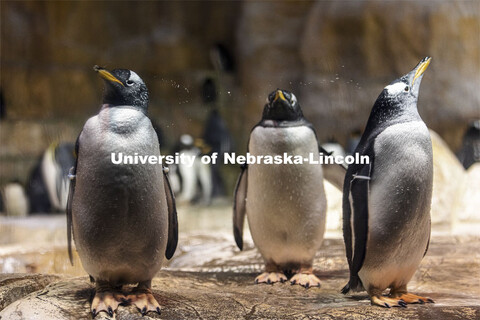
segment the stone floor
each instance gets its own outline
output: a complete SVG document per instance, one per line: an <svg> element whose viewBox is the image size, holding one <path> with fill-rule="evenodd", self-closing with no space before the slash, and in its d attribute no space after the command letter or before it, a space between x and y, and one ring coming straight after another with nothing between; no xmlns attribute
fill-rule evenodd
<svg viewBox="0 0 480 320"><path fill-rule="evenodd" d="M179 216L181 229L179 247L174 257L153 281L154 295L162 306L162 315L149 314L144 317L132 306L120 307L115 319L147 319L151 318L172 319L480 319L480 239L478 225L466 225L449 228L434 227L429 251L409 285L409 291L433 298L436 304L410 305L406 308L385 309L371 306L366 293L344 296L338 292L347 281L348 273L341 234L334 230L327 232L322 248L318 251L314 264L315 272L322 281L322 287L306 289L288 284L256 285L252 282L262 268L262 261L247 231L244 251L240 252L235 246L230 230L230 208L223 208L187 211ZM16 250L14 245L4 243L0 247L0 269L5 271L5 261L10 258L9 270L13 272L35 271L41 273L0 273L0 319L90 319L89 306L93 292L93 287L84 273L77 258L73 268L67 264L65 247L60 245L63 239L49 239L55 243L54 249L46 247L40 249L22 243L23 250ZM57 231L60 238L63 230L47 229L50 236ZM64 217L57 217L45 225L51 226ZM21 228L13 228L13 234L22 233ZM39 244L41 236L31 234ZM95 319L107 319L106 315L100 314ZM58 261L49 264L44 261Z"/></svg>

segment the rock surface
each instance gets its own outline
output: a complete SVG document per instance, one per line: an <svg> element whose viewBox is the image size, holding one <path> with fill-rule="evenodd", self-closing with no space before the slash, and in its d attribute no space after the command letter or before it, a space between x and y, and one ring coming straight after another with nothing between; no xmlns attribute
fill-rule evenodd
<svg viewBox="0 0 480 320"><path fill-rule="evenodd" d="M462 214L463 206L471 206L473 201L463 202L463 198L466 188L465 182L466 172L460 162L448 147L441 137L430 129L430 133L432 142L434 171L431 215L433 224L446 224L451 225L456 220L458 216Z"/></svg>
<svg viewBox="0 0 480 320"><path fill-rule="evenodd" d="M480 101L478 71L480 67L480 42L473 40L480 31L480 3L473 1L417 1L413 2L360 0L362 1L317 1L308 12L301 45L301 55L304 66L304 75L300 101L322 137L335 133L337 140L356 129L363 130L371 108L375 100L385 86L395 79L411 70L423 56L432 56L433 60L422 84L419 100L419 111L427 125L447 139L448 144L458 146L463 130L472 119L478 118Z"/></svg>
<svg viewBox="0 0 480 320"><path fill-rule="evenodd" d="M43 289L44 287L53 282L58 281L62 277L54 275L26 274L0 274L0 311L15 301L20 299L35 291Z"/></svg>
<svg viewBox="0 0 480 320"><path fill-rule="evenodd" d="M459 209L459 213L457 219L464 222L469 221L480 221L480 163L475 163L468 169L466 174L465 181L465 191L462 198L463 198Z"/></svg>
<svg viewBox="0 0 480 320"><path fill-rule="evenodd" d="M101 97L101 82L91 69L95 63L111 68L126 67L136 70L148 84L151 94L150 115L162 126L168 144L173 144L181 133L201 136L208 109L201 101L201 87L207 76L219 81L218 95L222 102L222 114L229 125L239 151L245 151L249 130L260 118L265 99L269 91L281 87L295 92L307 118L313 122L322 141L333 136L343 144L352 130L363 128L374 101L384 86L410 69L424 56L433 55L433 62L425 76L420 95L420 112L429 126L436 130L454 150L459 146L464 129L472 118L478 118L480 101L479 83L480 53L480 13L478 1L388 1L361 0L357 1L246 1L223 2L209 1L120 3L100 2L54 2L1 1L1 71L0 88L4 99L7 117L0 127L0 184L15 179L25 182L34 161L51 142L58 140L74 141L86 119L98 111ZM213 68L210 49L219 42L228 49L238 67L232 72L220 75Z"/></svg>
<svg viewBox="0 0 480 320"><path fill-rule="evenodd" d="M480 315L480 289L478 275L480 271L479 238L465 235L460 237L440 236L433 234L430 249L409 286L409 290L432 298L437 303L422 305L409 305L407 309L385 309L371 306L365 293L348 296L341 295L338 290L347 282L348 272L343 250L343 241L339 239L326 239L314 262L315 272L322 281L322 287L306 289L286 283L271 285L254 285L253 280L262 268L261 257L249 241L243 252L239 252L229 243L221 248L232 253L224 259L210 255L196 265L195 255L202 243L225 244L225 239L213 236L209 240L193 241L188 250L183 250L175 264L159 273L153 282L154 295L162 306L162 315L149 314L142 318L135 306L120 306L115 319L148 319L152 318L173 319L291 319L370 319L375 318L392 319L477 319ZM70 278L43 275L8 275L13 284L22 282L25 278L36 279L28 289L32 294L16 295L14 299L19 299L0 311L1 320L49 319L53 320L76 319L90 319L89 308L94 288L86 276ZM0 286L0 295L6 296L5 287ZM95 319L107 319L106 314L101 314ZM44 280L41 285L37 285L38 279Z"/></svg>

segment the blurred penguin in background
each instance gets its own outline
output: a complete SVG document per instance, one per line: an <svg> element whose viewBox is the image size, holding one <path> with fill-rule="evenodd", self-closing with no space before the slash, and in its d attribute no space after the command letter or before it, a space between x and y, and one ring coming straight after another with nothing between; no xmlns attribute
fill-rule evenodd
<svg viewBox="0 0 480 320"><path fill-rule="evenodd" d="M323 164L323 170L324 178L331 183L340 190L343 190L343 182L346 171L346 167L341 165L333 164ZM336 157L338 156L343 158L347 155L344 149L333 137L328 139L326 143L321 144L321 151L325 153L330 156Z"/></svg>
<svg viewBox="0 0 480 320"><path fill-rule="evenodd" d="M333 138L329 138L326 143L321 144L321 147L328 153L333 156L338 156L345 157L346 153L343 147Z"/></svg>
<svg viewBox="0 0 480 320"><path fill-rule="evenodd" d="M235 62L230 52L224 44L218 43L211 47L210 52L210 58L213 65L216 71L222 73L231 73L235 71Z"/></svg>
<svg viewBox="0 0 480 320"><path fill-rule="evenodd" d="M172 188L174 193L178 193L177 202L182 203L198 203L206 205L210 204L212 193L212 184L211 169L209 164L205 164L201 162L202 152L205 146L201 139L195 140L191 135L183 134L174 149L174 153L183 154L188 157L195 156L195 160L191 166L185 163L180 163L169 166L170 170L169 174L170 176Z"/></svg>
<svg viewBox="0 0 480 320"><path fill-rule="evenodd" d="M32 208L31 212L43 212L41 210L48 210L50 202L50 211L57 212L62 212L66 210L66 206L70 181L68 177L69 170L75 163L74 144L66 142L62 143L52 143L44 153L40 163L33 171L29 180L28 189L28 193L32 204ZM48 198L48 202L44 198L45 190Z"/></svg>
<svg viewBox="0 0 480 320"><path fill-rule="evenodd" d="M207 118L203 135L203 140L210 148L210 154L215 153L219 155L216 163L211 165L212 185L212 198L221 197L226 196L225 184L221 174L220 168L223 163L223 157L224 153L228 153L233 150L232 143L232 138L225 122L216 106L217 104L217 97L215 84L212 79L207 78L203 85L202 95L204 104L212 106Z"/></svg>
<svg viewBox="0 0 480 320"><path fill-rule="evenodd" d="M30 214L41 213L50 213L52 210L52 208L46 184L43 178L42 167L43 154L37 161L31 173L27 183L26 189L26 193L29 200L30 206Z"/></svg>
<svg viewBox="0 0 480 320"><path fill-rule="evenodd" d="M462 148L458 154L458 158L460 162L461 162L465 169L467 169L476 162L480 162L480 120L475 120L477 121L472 122L467 130L464 135L463 139Z"/></svg>
<svg viewBox="0 0 480 320"><path fill-rule="evenodd" d="M355 151L355 150L359 143L362 135L362 131L360 130L356 130L352 132L351 132L349 137L347 141L346 150L345 148L346 154L347 155L352 155Z"/></svg>
<svg viewBox="0 0 480 320"><path fill-rule="evenodd" d="M27 215L28 211L28 200L25 193L24 189L22 185L18 180L15 180L10 182L3 187L1 191L2 200L3 204L3 213L8 216L22 217Z"/></svg>

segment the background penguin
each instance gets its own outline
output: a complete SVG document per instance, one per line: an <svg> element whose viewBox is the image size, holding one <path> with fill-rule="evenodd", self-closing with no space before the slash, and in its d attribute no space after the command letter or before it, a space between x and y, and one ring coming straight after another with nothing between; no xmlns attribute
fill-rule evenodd
<svg viewBox="0 0 480 320"><path fill-rule="evenodd" d="M465 133L463 139L462 147L458 155L459 161L461 162L465 169L467 169L476 162L480 162L480 120L475 120L477 121L472 122L468 129Z"/></svg>
<svg viewBox="0 0 480 320"><path fill-rule="evenodd" d="M433 171L432 148L429 131L417 111L417 101L421 79L431 60L427 56L411 72L394 81L384 89L377 99L373 107L361 140L355 151L363 155L370 155L370 165L351 164L345 177L343 201L344 237L350 272L350 281L341 292L367 290L373 304L386 307L395 306L406 306L406 303L416 303L433 302L433 300L408 293L407 285L427 251L430 235L430 209L432 193ZM383 296L383 290L390 288L389 296Z"/></svg>
<svg viewBox="0 0 480 320"><path fill-rule="evenodd" d="M325 164L322 165L323 169L324 178L331 183L340 190L343 190L343 185L346 168L343 164ZM346 155L344 148L334 139L332 137L328 142L321 144L321 151L328 155L335 157L340 156L344 158Z"/></svg>
<svg viewBox="0 0 480 320"><path fill-rule="evenodd" d="M28 198L25 193L24 189L22 185L17 179L8 183L3 187L1 191L1 198L3 198L3 210L0 210L0 212L4 212L8 216L23 217L27 215L29 208Z"/></svg>
<svg viewBox="0 0 480 320"><path fill-rule="evenodd" d="M68 177L69 170L75 163L74 148L74 144L66 142L60 143L51 143L33 169L29 177L26 190L30 205L30 213L63 212L66 210L70 181Z"/></svg>
<svg viewBox="0 0 480 320"><path fill-rule="evenodd" d="M169 173L171 180L172 189L179 194L177 198L179 203L194 203L199 202L206 205L210 204L212 195L212 184L211 165L202 163L200 159L202 155L201 148L203 144L200 139L195 140L190 134L182 134L174 150L174 153L184 154L187 157L196 157L192 166L182 163L174 164L169 167L171 170Z"/></svg>
<svg viewBox="0 0 480 320"><path fill-rule="evenodd" d="M320 286L320 281L312 272L313 259L322 242L325 229L326 198L324 190L322 169L321 165L303 164L254 164L243 168L237 183L234 200L234 237L239 248L243 249L243 227L245 213L247 216L252 237L265 262L265 271L255 279L255 283L271 283L288 280L285 274L294 274L290 281L306 287ZM248 146L249 152L253 155L282 155L286 152L291 155L301 155L305 157L312 153L319 159L319 148L315 132L312 126L304 117L295 95L284 90L276 90L269 95L263 113L262 120L252 129Z"/></svg>
<svg viewBox="0 0 480 320"><path fill-rule="evenodd" d="M211 147L210 155L215 152L218 154L217 162L211 165L212 177L212 197L221 197L226 195L225 186L220 169L224 162L224 154L232 152L232 138L227 126L220 113L219 110L214 108L210 112L207 118L203 135L203 139L207 145Z"/></svg>
<svg viewBox="0 0 480 320"><path fill-rule="evenodd" d="M76 246L84 268L96 283L96 292L91 308L93 316L105 310L111 317L121 302L133 302L140 310L143 315L150 311L160 312L160 306L153 296L151 289L151 280L160 269L165 255L168 259L172 257L176 248L178 233L175 203L167 178L160 165L114 165L111 160L111 152L121 152L128 154L150 155L159 156L160 152L157 136L147 116L148 98L147 88L143 81L135 72L124 69L116 69L111 72L96 66L95 69L105 81L105 89L102 108L98 114L87 121L76 142L77 161L76 166L70 170L72 179L67 210L69 250L71 259L70 243L72 227ZM120 290L123 284L139 283L131 294L125 297Z"/></svg>
<svg viewBox="0 0 480 320"><path fill-rule="evenodd" d="M30 213L47 213L51 212L51 204L48 192L47 187L43 178L42 171L42 166L43 154L35 165L30 175L27 183L26 192L30 205Z"/></svg>
<svg viewBox="0 0 480 320"><path fill-rule="evenodd" d="M75 164L74 149L74 144L70 143L52 143L44 154L41 165L42 178L47 188L49 199L53 210L64 212L66 209L70 181L68 177L69 169Z"/></svg>

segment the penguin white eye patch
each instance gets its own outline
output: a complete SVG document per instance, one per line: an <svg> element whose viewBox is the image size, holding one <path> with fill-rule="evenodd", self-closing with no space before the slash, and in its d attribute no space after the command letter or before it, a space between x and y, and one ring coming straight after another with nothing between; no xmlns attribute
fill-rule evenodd
<svg viewBox="0 0 480 320"><path fill-rule="evenodd" d="M386 86L385 88L388 92L389 95L396 95L404 91L405 91L405 87L408 87L405 83L401 82L396 82L396 83Z"/></svg>
<svg viewBox="0 0 480 320"><path fill-rule="evenodd" d="M294 105L297 101L296 97L292 92L291 97L291 104Z"/></svg>
<svg viewBox="0 0 480 320"><path fill-rule="evenodd" d="M134 82L139 83L139 82L142 83L143 81L141 79L135 72L131 71L130 70L130 75L129 80Z"/></svg>

